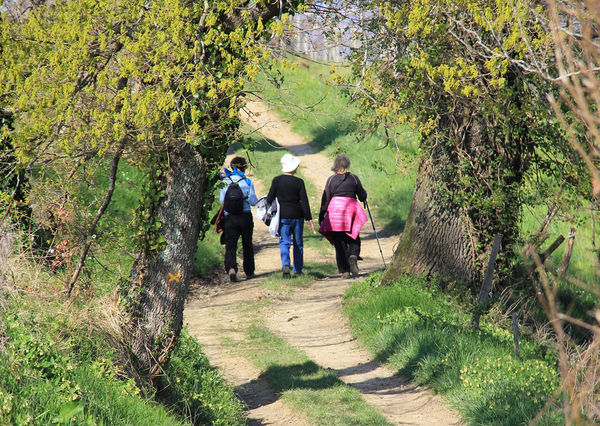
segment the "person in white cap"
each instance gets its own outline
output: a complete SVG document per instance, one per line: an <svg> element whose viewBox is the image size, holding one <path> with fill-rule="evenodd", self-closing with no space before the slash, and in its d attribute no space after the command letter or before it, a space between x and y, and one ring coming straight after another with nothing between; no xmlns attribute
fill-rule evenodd
<svg viewBox="0 0 600 426"><path fill-rule="evenodd" d="M277 197L280 207L280 221L279 230L280 240L279 244L280 248L283 278L291 278L291 270L290 247L293 247L293 272L297 275L302 274L303 264L303 234L304 220L308 222L308 228L314 232L314 226L304 182L301 178L294 176L300 163L300 159L288 153L281 157L282 175L274 177L267 198L267 203L272 203Z"/></svg>

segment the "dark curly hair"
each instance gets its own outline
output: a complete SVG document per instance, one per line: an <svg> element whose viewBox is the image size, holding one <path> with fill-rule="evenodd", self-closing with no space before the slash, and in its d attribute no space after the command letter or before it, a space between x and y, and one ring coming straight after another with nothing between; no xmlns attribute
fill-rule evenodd
<svg viewBox="0 0 600 426"><path fill-rule="evenodd" d="M230 165L231 168L237 168L241 171L244 172L247 166L247 161L246 159L242 157L236 156L231 160Z"/></svg>

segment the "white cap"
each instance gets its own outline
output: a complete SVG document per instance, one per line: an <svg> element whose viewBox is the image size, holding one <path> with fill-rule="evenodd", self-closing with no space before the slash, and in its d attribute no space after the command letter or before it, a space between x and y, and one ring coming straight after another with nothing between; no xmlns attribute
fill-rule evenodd
<svg viewBox="0 0 600 426"><path fill-rule="evenodd" d="M300 159L291 154L287 153L281 157L282 171L284 173L290 173L297 169L298 166L300 162Z"/></svg>

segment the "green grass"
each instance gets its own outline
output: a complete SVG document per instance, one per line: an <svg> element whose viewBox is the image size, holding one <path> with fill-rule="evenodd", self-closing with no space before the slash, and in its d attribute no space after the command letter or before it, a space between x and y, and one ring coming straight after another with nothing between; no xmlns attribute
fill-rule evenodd
<svg viewBox="0 0 600 426"><path fill-rule="evenodd" d="M370 207L383 228L398 232L402 230L409 210L415 182L418 146L418 136L408 128L398 129L397 140L387 141L383 134L377 131L365 137L356 123L354 115L357 111L342 90L327 84L330 67L311 63L307 67L299 66L294 69L276 69L284 78L279 88L261 80L256 84L262 89L261 96L275 105L279 106L278 111L284 118L290 120L293 130L302 136L325 155L333 159L337 153L346 153L351 159L351 171L359 177L368 193Z"/></svg>
<svg viewBox="0 0 600 426"><path fill-rule="evenodd" d="M60 298L45 298L39 301L31 297L25 300L13 294L5 300L0 312L0 336L4 350L0 352L0 424L27 424L46 425L54 422L62 424L159 425L180 425L190 421L206 424L225 425L243 424L243 409L232 390L209 364L197 342L184 331L171 357L165 373L165 379L170 381L168 397L164 404L159 404L151 393L144 397L132 378L128 378L118 368L121 360L110 344L116 337L103 332L99 322L105 321L97 311L108 307L99 305L75 303L65 311Z"/></svg>
<svg viewBox="0 0 600 426"><path fill-rule="evenodd" d="M593 235L589 209L571 212L570 216L559 216L552 221L548 228L549 237L541 247L542 251L553 242L555 238L561 235L565 237L565 241L551 256L552 269L553 273L560 267L568 235L572 226L576 226L577 230L570 262L567 272L567 277L574 277L585 283L596 283L595 267L597 260L593 248ZM524 235L535 234L548 210L545 206L539 206L535 208L525 208L522 219L521 228ZM596 244L600 243L596 235Z"/></svg>
<svg viewBox="0 0 600 426"><path fill-rule="evenodd" d="M217 233L215 229L212 226L206 230L203 238L199 239L197 249L195 256L194 267L193 271L195 275L199 275L201 276L211 270L219 267L223 264L224 254L224 245L220 244L221 233ZM220 208L217 197L209 215L209 221Z"/></svg>
<svg viewBox="0 0 600 426"><path fill-rule="evenodd" d="M3 403L0 407L0 418L10 424L50 424L54 422L64 424L138 424L143 425L160 424L171 425L182 424L181 420L151 399L141 397L133 380L118 380L114 353L107 350L106 340L100 335L88 336L89 330L77 330L62 316L53 317L57 308L47 301L42 312L37 311L30 306L0 312L0 333L5 339L6 353L0 353L0 399ZM13 300L8 305L18 302Z"/></svg>
<svg viewBox="0 0 600 426"><path fill-rule="evenodd" d="M303 413L310 422L320 425L385 425L389 424L383 416L365 402L358 391L346 385L334 374L322 368L309 359L303 352L288 345L285 341L274 334L263 325L260 319L260 309L272 302L261 300L260 302L246 305L246 317L243 321L247 339L239 342L228 342L236 352L250 360L261 372L260 377L265 379L282 399L298 412Z"/></svg>
<svg viewBox="0 0 600 426"><path fill-rule="evenodd" d="M243 408L231 390L209 364L197 342L184 332L170 359L165 378L171 381L168 398L161 392L160 399L166 404L160 404L152 393L144 396L132 380L116 367L125 363L125 354L118 355L120 336L114 292L120 279L128 277L135 253L133 228L131 224L140 193L139 185L143 178L134 167L122 162L120 166L117 186L111 204L96 229L95 241L67 309L61 292L72 271L61 267L51 272L45 264L33 261L24 253L16 254L12 273L14 291L0 291L0 424L68 424L163 425L195 423L232 425L244 423ZM201 274L222 263L222 248L215 233L209 231L204 241L199 242L194 272ZM105 193L107 185L106 177L90 170L91 185L82 187L77 196L80 205L90 205L92 212ZM75 217L76 224L80 226L83 219ZM111 310L115 316L109 319Z"/></svg>
<svg viewBox="0 0 600 426"><path fill-rule="evenodd" d="M420 278L407 278L388 286L377 287L380 277L377 273L362 283L356 283L346 292L344 304L354 333L373 355L416 383L425 385L444 395L449 403L460 412L462 418L471 424L509 425L528 424L558 390L559 378L554 355L522 336L520 346L521 362L513 354L512 334L483 319L480 332L469 328L470 314L459 304L451 299ZM561 424L562 420L556 410L544 417L543 423Z"/></svg>
<svg viewBox="0 0 600 426"><path fill-rule="evenodd" d="M292 279L283 279L281 272L275 272L261 282L261 287L272 290L279 291L292 291L295 289L303 287L307 287L317 279L321 279L336 272L336 265L331 263L315 263L309 262L304 264L303 275L296 275L292 273Z"/></svg>
<svg viewBox="0 0 600 426"><path fill-rule="evenodd" d="M242 404L235 395L232 388L227 384L216 369L212 368L207 357L202 353L202 349L196 340L184 331L179 340L166 370L166 378L169 384L169 398L165 402L177 412L186 414L187 420L192 424L228 425L245 425L245 417Z"/></svg>

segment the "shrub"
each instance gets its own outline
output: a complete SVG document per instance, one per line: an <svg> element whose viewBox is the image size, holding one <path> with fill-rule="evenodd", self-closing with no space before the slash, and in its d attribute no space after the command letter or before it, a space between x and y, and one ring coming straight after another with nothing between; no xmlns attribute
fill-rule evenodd
<svg viewBox="0 0 600 426"><path fill-rule="evenodd" d="M203 354L197 341L184 330L181 335L167 368L166 372L169 385L166 395L167 402L176 410L184 415L188 421L194 424L229 425L238 425L244 424L244 416L242 404L236 397L231 387L227 386L218 371L210 367L207 357Z"/></svg>

